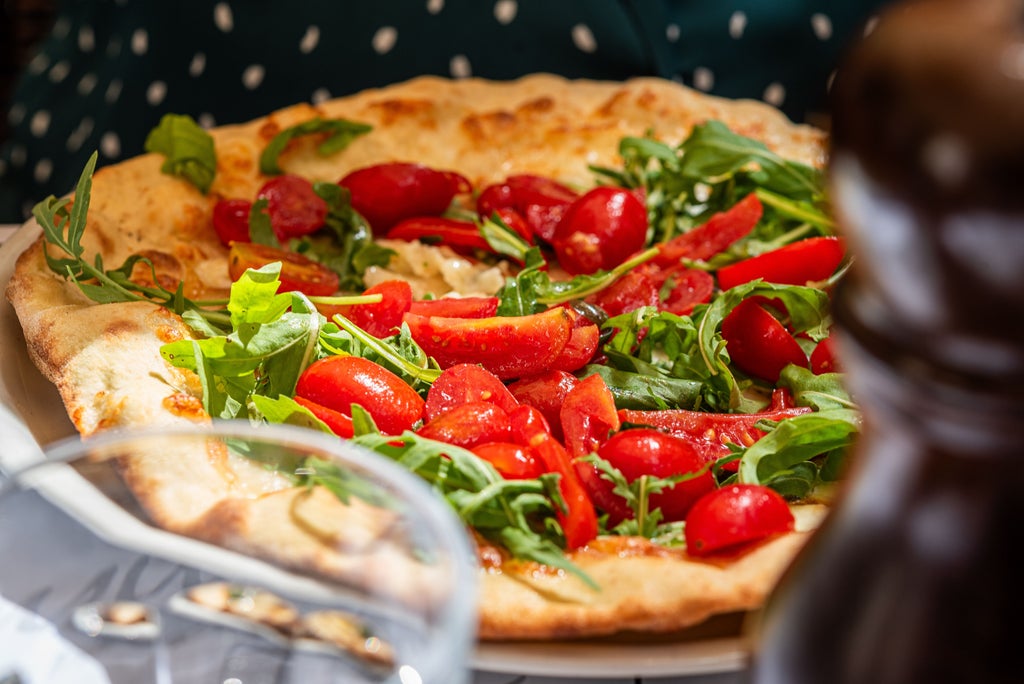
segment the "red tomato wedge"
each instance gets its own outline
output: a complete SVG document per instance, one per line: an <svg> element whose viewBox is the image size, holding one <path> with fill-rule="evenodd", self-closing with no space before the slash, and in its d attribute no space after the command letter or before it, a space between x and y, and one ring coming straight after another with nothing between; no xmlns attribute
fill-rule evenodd
<svg viewBox="0 0 1024 684"><path fill-rule="evenodd" d="M249 216L252 206L252 202L242 199L224 199L217 202L214 206L212 217L213 226L222 244L227 247L233 242L247 242L251 240L249 230Z"/></svg>
<svg viewBox="0 0 1024 684"><path fill-rule="evenodd" d="M807 368L808 362L807 357L797 341L782 324L754 299L746 299L736 306L723 320L721 330L730 357L737 367L751 375L773 383L777 381L783 368L792 363Z"/></svg>
<svg viewBox="0 0 1024 684"><path fill-rule="evenodd" d="M509 442L491 442L472 447L471 452L492 464L505 479L534 479L545 473L544 468L531 449L522 445Z"/></svg>
<svg viewBox="0 0 1024 684"><path fill-rule="evenodd" d="M599 446L609 439L610 435L620 428L620 420L614 402L614 397L601 376L594 374L583 379L567 392L560 410L559 417L564 436L564 443L571 458L576 459L596 452Z"/></svg>
<svg viewBox="0 0 1024 684"><path fill-rule="evenodd" d="M715 214L702 225L659 245L659 253L651 262L662 267L677 265L681 259L706 260L723 251L731 245L751 232L763 215L763 205L753 192L727 210Z"/></svg>
<svg viewBox="0 0 1024 684"><path fill-rule="evenodd" d="M433 383L428 391L424 411L425 420L429 422L461 405L472 402L488 402L496 405L509 414L520 404L498 377L478 364L467 363L452 366L443 371Z"/></svg>
<svg viewBox="0 0 1024 684"><path fill-rule="evenodd" d="M507 388L519 402L532 406L540 411L548 423L553 435L558 439L562 439L563 434L561 424L560 413L562 405L568 392L579 383L578 378L567 371L552 370L540 374L523 378L510 384Z"/></svg>
<svg viewBox="0 0 1024 684"><path fill-rule="evenodd" d="M611 317L635 310L644 306L658 306L660 302L658 285L649 274L650 270L641 269L628 272L613 282L610 286L588 297L586 301L600 307Z"/></svg>
<svg viewBox="0 0 1024 684"><path fill-rule="evenodd" d="M315 231L324 225L328 212L328 206L325 200L316 194L310 181L300 176L286 174L274 177L264 183L257 193L257 198L267 200L266 211L277 239L283 243L291 238L306 235Z"/></svg>
<svg viewBox="0 0 1024 684"><path fill-rule="evenodd" d="M338 290L339 278L332 270L299 254L256 243L244 242L233 242L229 251L229 273L232 280L236 282L246 270L259 268L273 262L281 262L281 267L279 292L299 291L311 296L330 296Z"/></svg>
<svg viewBox="0 0 1024 684"><path fill-rule="evenodd" d="M312 364L301 374L296 387L295 395L348 416L352 413L351 404L358 404L369 413L382 433L389 435L397 435L413 427L423 416L424 401L414 390L397 375L377 364L361 357L343 356L333 356L320 359Z"/></svg>
<svg viewBox="0 0 1024 684"><path fill-rule="evenodd" d="M574 320L570 337L560 354L551 362L551 368L555 370L572 371L580 369L590 361L597 351L600 339L600 328L584 316L570 310Z"/></svg>
<svg viewBox="0 0 1024 684"><path fill-rule="evenodd" d="M845 255L845 245L840 237L817 237L796 242L773 251L732 264L718 270L717 275L720 288L724 290L758 279L777 284L803 285L824 280L833 274Z"/></svg>
<svg viewBox="0 0 1024 684"><path fill-rule="evenodd" d="M815 374L819 374L831 372L837 372L841 370L838 360L835 353L833 337L831 333L829 336L819 342L813 350L810 356L811 371Z"/></svg>
<svg viewBox="0 0 1024 684"><path fill-rule="evenodd" d="M714 291L714 278L705 271L694 269L682 269L669 276L673 280L672 288L659 308L665 311L679 315L689 315L697 305L709 302Z"/></svg>
<svg viewBox="0 0 1024 684"><path fill-rule="evenodd" d="M495 404L483 400L461 404L425 423L417 432L420 436L469 449L480 444L507 441L511 439L511 426L507 412Z"/></svg>
<svg viewBox="0 0 1024 684"><path fill-rule="evenodd" d="M340 412L321 405L300 396L295 396L294 400L299 404L311 412L316 417L323 422L330 428L332 432L340 437L349 438L355 434L351 417Z"/></svg>
<svg viewBox="0 0 1024 684"><path fill-rule="evenodd" d="M475 223L439 217L416 217L402 220L388 231L386 238L409 241L421 241L428 244L447 246L462 252L475 250L492 251L490 246L480 232Z"/></svg>
<svg viewBox="0 0 1024 684"><path fill-rule="evenodd" d="M785 500L775 491L761 485L747 484L736 484L712 491L696 502L686 516L685 535L688 554L700 557L737 550L741 547L794 529L794 518Z"/></svg>
<svg viewBox="0 0 1024 684"><path fill-rule="evenodd" d="M485 318L495 316L497 311L499 301L497 297L471 296L467 297L446 297L430 300L414 300L409 309L412 313L425 316L435 316L461 318Z"/></svg>
<svg viewBox="0 0 1024 684"><path fill-rule="evenodd" d="M505 182L486 187L477 199L477 208L479 216L484 219L489 218L500 209L512 210L522 217L531 234L550 242L566 209L578 196L575 191L553 180L540 176L524 174L509 176ZM503 219L519 233L519 227L512 225L506 215L499 212Z"/></svg>
<svg viewBox="0 0 1024 684"><path fill-rule="evenodd" d="M438 216L446 210L456 195L471 192L472 186L466 178L454 172L432 169L418 163L392 162L379 164L355 170L340 180L338 184L350 190L352 207L367 219L376 235L383 235L394 225L403 219L420 216Z"/></svg>
<svg viewBox="0 0 1024 684"><path fill-rule="evenodd" d="M405 319L414 340L444 368L463 363L478 363L503 380L533 375L549 369L570 339L573 325L573 314L560 306L541 313L515 317L494 317L478 319L469 319L406 314Z"/></svg>
<svg viewBox="0 0 1024 684"><path fill-rule="evenodd" d="M510 414L513 437L517 443L530 447L542 463L546 471L560 474L559 488L566 505L566 510L557 512L557 518L563 530L567 549L573 550L586 544L597 537L598 527L596 511L583 485L578 478L565 448L552 436L545 419L537 409L523 405Z"/></svg>
<svg viewBox="0 0 1024 684"><path fill-rule="evenodd" d="M355 324L373 336L380 338L388 337L399 331L405 313L409 311L412 303L412 291L409 284L402 280L387 280L365 289L364 295L381 295L381 302L360 304L331 308L330 314L340 313L348 318ZM319 307L319 311L330 318L326 309L331 307Z"/></svg>

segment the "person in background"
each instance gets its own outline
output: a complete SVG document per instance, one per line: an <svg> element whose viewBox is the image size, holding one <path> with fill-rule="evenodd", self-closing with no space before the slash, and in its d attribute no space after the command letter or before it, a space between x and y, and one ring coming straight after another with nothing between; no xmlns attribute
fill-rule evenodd
<svg viewBox="0 0 1024 684"><path fill-rule="evenodd" d="M715 95L759 99L778 107L793 120L821 124L829 79L846 43L885 1L771 0L590 0L584 3L553 0L393 0L383 3L343 3L332 0L302 0L298 2L203 0L175 3L140 0L67 0L57 3L52 28L22 72L5 114L9 137L0 144L0 223L24 221L36 201L70 191L90 154L98 149L102 165L142 153L145 137L165 113L188 114L204 126L243 122L298 102L315 102L428 74L457 78L512 79L532 72L550 72L572 78L623 79L636 76L661 76Z"/></svg>

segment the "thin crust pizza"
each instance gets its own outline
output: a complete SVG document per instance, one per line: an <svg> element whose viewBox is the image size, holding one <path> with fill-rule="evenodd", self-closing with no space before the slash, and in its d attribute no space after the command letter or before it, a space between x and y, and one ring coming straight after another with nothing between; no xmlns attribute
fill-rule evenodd
<svg viewBox="0 0 1024 684"><path fill-rule="evenodd" d="M538 75L511 82L424 78L319 104L290 107L249 123L203 131L178 117L150 136L152 153L84 174L72 203L52 198L36 209L45 234L20 257L6 293L23 327L31 359L57 387L75 427L84 437L113 428L208 422L223 418L294 422L333 432L401 461L403 448L426 448L436 469L423 475L457 508L476 511L466 520L478 543L481 570L480 633L483 639L543 639L679 630L721 613L758 608L824 513L821 499L857 426L828 351L828 288L841 273L844 249L833 233L821 189L825 136L760 103L713 98L668 81L588 82ZM368 572L344 558L345 516L386 516L370 505L341 501L222 449L155 461L124 459L121 477L160 527L349 582ZM268 346L307 345L300 361L281 353L263 367L230 345L248 345L243 327ZM721 506L744 509L750 518L731 528ZM224 381L226 357L249 369ZM711 493L734 500L706 503Z"/></svg>

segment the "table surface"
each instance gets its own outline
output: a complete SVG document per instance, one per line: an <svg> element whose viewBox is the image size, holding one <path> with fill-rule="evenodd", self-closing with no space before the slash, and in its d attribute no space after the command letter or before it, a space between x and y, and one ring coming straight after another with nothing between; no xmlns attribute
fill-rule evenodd
<svg viewBox="0 0 1024 684"><path fill-rule="evenodd" d="M69 574L79 586L84 586L101 573L109 573L112 567L130 565L132 552L117 549L117 553L127 554L115 564L110 557L111 550L93 546L91 553L85 553L78 557L73 569L69 569ZM738 684L744 680L744 672L733 672L687 676L647 678L649 677L604 678L599 681L609 684ZM485 672L474 672L471 678L472 684L568 684L583 680L530 675ZM52 541L54 535L68 536L68 543L73 543L73 536L82 532L66 521L47 519L43 513L44 518L32 517L32 529L38 534L44 534ZM0 224L0 244L12 235L20 226ZM149 559L148 563L158 563L149 570L155 572L173 572L173 565ZM8 588L8 598L17 598L10 593L17 593L18 587ZM40 558L36 558L37 562L54 562ZM31 575L27 572L23 575L27 578ZM32 530L21 530L28 533Z"/></svg>

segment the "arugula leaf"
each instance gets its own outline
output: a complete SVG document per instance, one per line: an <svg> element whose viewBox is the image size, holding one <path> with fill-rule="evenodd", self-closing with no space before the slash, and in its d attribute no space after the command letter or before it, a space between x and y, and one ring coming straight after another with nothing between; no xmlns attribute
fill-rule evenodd
<svg viewBox="0 0 1024 684"><path fill-rule="evenodd" d="M188 115L165 114L157 126L147 136L144 145L145 151L163 154L166 158L160 169L163 173L182 177L190 182L204 194L208 192L216 174L217 164L213 138Z"/></svg>
<svg viewBox="0 0 1024 684"><path fill-rule="evenodd" d="M294 138L318 134L326 134L325 140L318 145L317 152L323 157L343 150L355 139L371 131L373 127L367 124L340 119L322 119L318 117L286 129L277 134L267 145L260 157L260 171L266 175L278 175L282 173L279 163L279 156Z"/></svg>
<svg viewBox="0 0 1024 684"><path fill-rule="evenodd" d="M815 374L809 370L795 365L789 365L781 373L777 386L789 389L797 405L808 406L820 411L837 408L856 409L856 405L843 385L841 373L831 373Z"/></svg>

